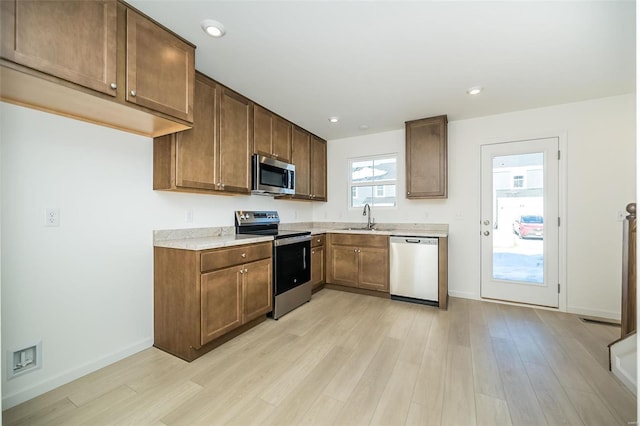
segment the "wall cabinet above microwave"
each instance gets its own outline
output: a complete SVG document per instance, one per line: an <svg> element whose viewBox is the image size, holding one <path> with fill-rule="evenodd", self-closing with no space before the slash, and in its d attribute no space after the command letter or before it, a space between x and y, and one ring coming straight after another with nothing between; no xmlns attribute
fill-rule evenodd
<svg viewBox="0 0 640 426"><path fill-rule="evenodd" d="M193 117L193 96L195 72L195 46L181 38L122 2L114 0L79 1L14 0L0 2L1 13L0 76L3 83L0 87L1 100L147 136L156 136L190 128Z"/></svg>
<svg viewBox="0 0 640 426"><path fill-rule="evenodd" d="M251 181L250 168L252 125L252 103L246 98L214 81L201 73L196 73L196 83L194 124L192 129L154 139L154 189L191 192L249 194Z"/></svg>

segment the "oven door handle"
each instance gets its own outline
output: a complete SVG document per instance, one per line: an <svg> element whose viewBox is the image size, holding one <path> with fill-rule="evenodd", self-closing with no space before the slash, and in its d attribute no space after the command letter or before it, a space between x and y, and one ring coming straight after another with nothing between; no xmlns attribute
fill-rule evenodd
<svg viewBox="0 0 640 426"><path fill-rule="evenodd" d="M307 241L311 241L311 236L309 235L303 235L305 236L300 236L284 238L282 239L274 240L274 246L276 247L294 244Z"/></svg>

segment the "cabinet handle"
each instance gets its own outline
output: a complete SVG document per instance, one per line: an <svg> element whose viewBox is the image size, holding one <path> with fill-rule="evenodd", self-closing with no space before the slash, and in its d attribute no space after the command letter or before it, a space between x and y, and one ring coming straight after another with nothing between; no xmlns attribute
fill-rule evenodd
<svg viewBox="0 0 640 426"><path fill-rule="evenodd" d="M246 258L246 253L242 253L241 256L242 258Z"/></svg>
<svg viewBox="0 0 640 426"><path fill-rule="evenodd" d="M410 195L410 192L407 192L407 195Z"/></svg>
<svg viewBox="0 0 640 426"><path fill-rule="evenodd" d="M130 93L131 96L134 97L136 96L136 92L135 90L131 90Z"/></svg>
<svg viewBox="0 0 640 426"><path fill-rule="evenodd" d="M115 90L116 88L117 90L117 84L114 82L113 81L110 85L110 88Z"/></svg>
<svg viewBox="0 0 640 426"><path fill-rule="evenodd" d="M311 254L315 254L315 250L312 250Z"/></svg>
<svg viewBox="0 0 640 426"><path fill-rule="evenodd" d="M245 268L244 271L246 274L248 271L248 269Z"/></svg>
<svg viewBox="0 0 640 426"><path fill-rule="evenodd" d="M243 274L244 272L244 271L242 268L239 272L241 273L239 274Z"/></svg>

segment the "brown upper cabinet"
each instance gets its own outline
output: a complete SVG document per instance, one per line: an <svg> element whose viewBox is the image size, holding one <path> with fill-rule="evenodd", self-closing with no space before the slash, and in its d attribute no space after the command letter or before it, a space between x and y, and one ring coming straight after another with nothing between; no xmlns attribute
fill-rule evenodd
<svg viewBox="0 0 640 426"><path fill-rule="evenodd" d="M246 194L250 193L250 147L252 123L251 118L252 102L202 74L196 73L196 90L195 99L194 124L192 129L174 134L160 137L154 139L154 189L194 192L222 192Z"/></svg>
<svg viewBox="0 0 640 426"><path fill-rule="evenodd" d="M318 201L327 201L327 185L326 181L327 177L327 154L326 141L312 135L311 137L310 154L311 190L311 199Z"/></svg>
<svg viewBox="0 0 640 426"><path fill-rule="evenodd" d="M406 197L410 199L431 198L447 198L447 115L405 122L406 136L406 182L407 190Z"/></svg>
<svg viewBox="0 0 640 426"><path fill-rule="evenodd" d="M194 47L178 38L163 28L131 9L127 9L127 62L127 84L126 97L127 101L158 111L189 122L193 122L193 99L194 93L195 51Z"/></svg>
<svg viewBox="0 0 640 426"><path fill-rule="evenodd" d="M123 3L115 0L78 1L12 0L0 2L1 12L0 77L3 83L0 89L0 96L3 100L147 136L157 136L187 129L193 120L193 98L195 71L195 47Z"/></svg>
<svg viewBox="0 0 640 426"><path fill-rule="evenodd" d="M322 201L326 201L326 142L323 140L296 126L293 126L292 135L292 162L296 167L295 195L292 197L296 199Z"/></svg>
<svg viewBox="0 0 640 426"><path fill-rule="evenodd" d="M117 4L116 0L94 1L19 1L2 1L2 57L12 61L115 97L116 93L116 66Z"/></svg>
<svg viewBox="0 0 640 426"><path fill-rule="evenodd" d="M291 162L292 131L292 127L291 123L279 116L258 105L254 105L253 115L254 133L254 139L253 152L275 158L282 161Z"/></svg>

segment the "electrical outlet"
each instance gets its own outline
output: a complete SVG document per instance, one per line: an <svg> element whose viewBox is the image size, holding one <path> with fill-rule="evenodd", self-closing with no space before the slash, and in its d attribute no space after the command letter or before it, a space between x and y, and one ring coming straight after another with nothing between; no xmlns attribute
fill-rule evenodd
<svg viewBox="0 0 640 426"><path fill-rule="evenodd" d="M58 208L46 208L45 211L45 226L48 227L59 227L60 225L60 209Z"/></svg>

